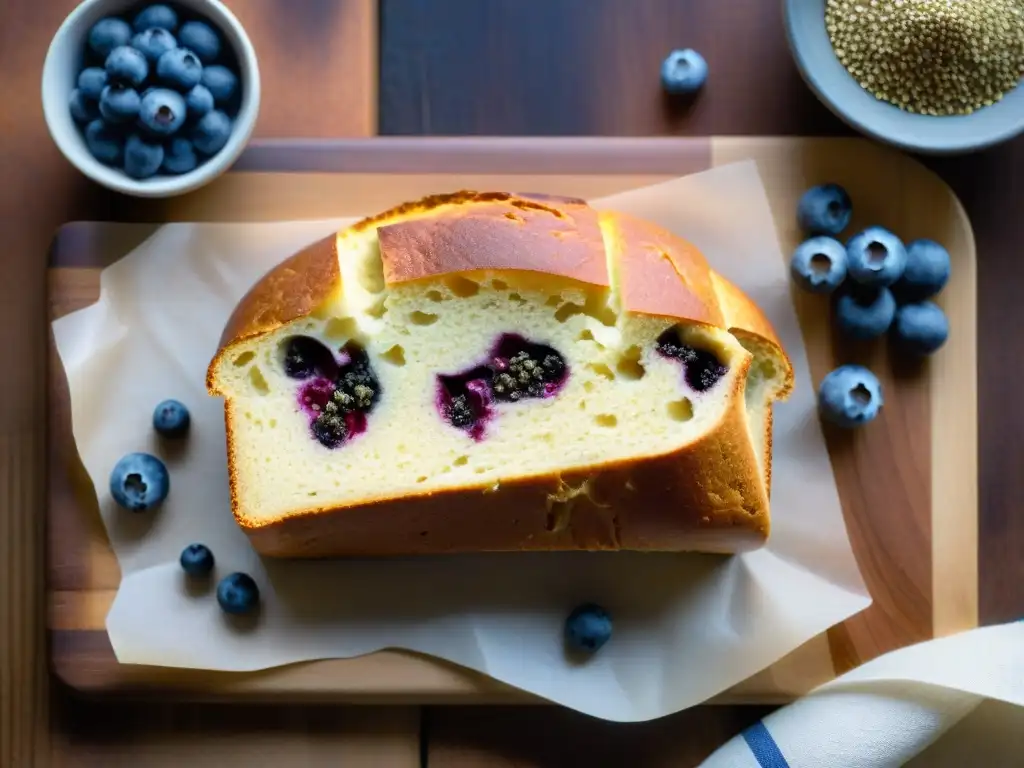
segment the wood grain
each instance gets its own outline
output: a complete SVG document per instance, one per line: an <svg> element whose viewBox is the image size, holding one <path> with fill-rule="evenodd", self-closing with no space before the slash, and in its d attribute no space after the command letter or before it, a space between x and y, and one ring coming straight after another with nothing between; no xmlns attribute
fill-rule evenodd
<svg viewBox="0 0 1024 768"><path fill-rule="evenodd" d="M283 147L273 143L252 147L235 172L211 185L201 206L177 202L165 212L172 219L190 219L195 212L219 221L362 215L422 194L461 188L517 188L594 197L668 178L627 172L658 168L678 174L743 159L754 159L766 185L785 250L800 241L792 213L803 188L827 178L842 180L858 203L853 228L874 222L946 243L954 257L956 286L941 297L956 327L974 328L974 241L962 210L939 179L903 156L860 140L716 138L709 140L592 140L572 144L556 140L463 140L463 153L446 140L398 140ZM973 403L975 390L973 334L955 336L940 358L958 362L938 377L888 354L885 343L850 345L832 335L827 302L794 291L815 380L842 362L862 362L880 374L887 397L882 417L860 433L826 432L847 523L874 605L784 661L725 694L719 701L779 701L830 678L834 668L843 670L887 650L977 624L977 592L960 586L976 583L976 518ZM523 701L517 692L455 667L397 653L298 665L245 677L116 665L102 627L120 575L90 504L95 498L80 471L69 480L69 414L59 364L54 367L52 408L51 603L55 669L68 683L90 690L168 691L203 696L318 698L334 696L344 700L468 701ZM97 295L99 270L152 232L152 226L100 226L84 223L62 228L51 258L51 307L55 315L91 303ZM960 404L960 420L933 417L936 398ZM290 158L303 168L330 168L331 174L265 173L266 168L281 170ZM871 194L876 184L902 192L899 205L880 200ZM456 155L461 174L440 173ZM420 174L401 174L403 161ZM563 174L583 167L591 171L584 175ZM946 447L937 457L931 447L937 443ZM943 506L946 499L960 499L961 505Z"/></svg>

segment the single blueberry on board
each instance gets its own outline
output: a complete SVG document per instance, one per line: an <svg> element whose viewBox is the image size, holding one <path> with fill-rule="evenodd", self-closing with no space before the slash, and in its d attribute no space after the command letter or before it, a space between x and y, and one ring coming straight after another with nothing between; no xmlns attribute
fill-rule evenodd
<svg viewBox="0 0 1024 768"><path fill-rule="evenodd" d="M181 26L178 35L180 45L193 51L204 64L209 64L216 60L220 53L221 49L220 37L210 25L201 21L189 21Z"/></svg>
<svg viewBox="0 0 1024 768"><path fill-rule="evenodd" d="M223 105L233 99L238 89L238 78L234 72L221 65L213 65L205 68L202 74L202 84L209 90L218 106Z"/></svg>
<svg viewBox="0 0 1024 768"><path fill-rule="evenodd" d="M837 236L848 226L852 215L852 201L845 189L839 185L831 183L814 186L803 193L799 201L797 211L797 221L801 229L808 234Z"/></svg>
<svg viewBox="0 0 1024 768"><path fill-rule="evenodd" d="M565 639L568 646L573 650L594 653L607 643L611 636L613 623L612 618L603 608L591 603L578 606L572 611L565 622Z"/></svg>
<svg viewBox="0 0 1024 768"><path fill-rule="evenodd" d="M111 123L125 123L133 120L138 116L141 100L137 91L132 88L116 83L106 86L103 90L99 104L99 109L104 119Z"/></svg>
<svg viewBox="0 0 1024 768"><path fill-rule="evenodd" d="M187 92L200 82L202 75L202 65L195 53L186 48L176 48L163 54L158 61L156 69L158 79L162 82L183 92Z"/></svg>
<svg viewBox="0 0 1024 768"><path fill-rule="evenodd" d="M169 474L163 462L156 457L145 453L130 453L120 459L111 471L109 487L112 498L119 506L132 511L138 512L154 508L165 500L169 492Z"/></svg>
<svg viewBox="0 0 1024 768"><path fill-rule="evenodd" d="M74 89L71 93L69 99L69 109L73 119L79 123L88 123L99 116L99 110L97 102L85 96L80 89Z"/></svg>
<svg viewBox="0 0 1024 768"><path fill-rule="evenodd" d="M856 282L867 287L888 287L895 283L903 274L907 260L907 252L899 238L891 232L879 226L872 226L853 236L847 243L847 265L849 277Z"/></svg>
<svg viewBox="0 0 1024 768"><path fill-rule="evenodd" d="M187 109L184 97L178 92L164 88L156 88L148 91L141 101L139 112L139 123L152 134L161 137L166 137L176 132L184 124L187 114Z"/></svg>
<svg viewBox="0 0 1024 768"><path fill-rule="evenodd" d="M691 49L673 50L664 60L661 67L661 82L665 91L675 95L692 93L700 89L705 83L708 73L708 66L705 59L697 52Z"/></svg>
<svg viewBox="0 0 1024 768"><path fill-rule="evenodd" d="M252 577L244 573L237 572L229 575L220 581L217 587L217 600L219 605L224 612L233 615L242 615L250 613L257 608L259 601L259 589Z"/></svg>
<svg viewBox="0 0 1024 768"><path fill-rule="evenodd" d="M179 561L182 568L188 576L199 578L207 576L213 571L215 564L215 559L211 550L203 544L195 543L184 548L180 555Z"/></svg>
<svg viewBox="0 0 1024 768"><path fill-rule="evenodd" d="M791 260L791 273L794 280L802 289L819 294L831 293L841 285L847 276L847 252L845 247L835 239L825 236L818 236L801 243L795 250Z"/></svg>
<svg viewBox="0 0 1024 768"><path fill-rule="evenodd" d="M188 112L188 117L197 119L202 117L214 109L214 98L210 91L203 85L199 84L188 91L185 98Z"/></svg>
<svg viewBox="0 0 1024 768"><path fill-rule="evenodd" d="M151 66L155 66L161 56L168 51L177 48L177 42L173 34L166 29L155 27L146 30L135 35L132 40L132 46L143 54Z"/></svg>
<svg viewBox="0 0 1024 768"><path fill-rule="evenodd" d="M194 170L198 165L198 158L190 141L182 137L174 137L166 144L162 169L169 174L180 175Z"/></svg>
<svg viewBox="0 0 1024 768"><path fill-rule="evenodd" d="M892 324L896 313L896 302L891 291L887 288L870 289L862 288L847 291L838 297L835 307L835 317L838 329L847 337L859 340L866 340L878 337L886 333Z"/></svg>
<svg viewBox="0 0 1024 768"><path fill-rule="evenodd" d="M132 36L132 29L125 21L115 18L104 18L97 22L90 30L88 37L89 47L97 56L104 59L116 48L128 45Z"/></svg>
<svg viewBox="0 0 1024 768"><path fill-rule="evenodd" d="M949 326L948 319L942 309L933 302L924 301L904 305L897 310L893 328L895 339L901 347L917 355L931 355L943 346L949 336Z"/></svg>
<svg viewBox="0 0 1024 768"><path fill-rule="evenodd" d="M155 407L153 415L153 426L156 432L165 437L173 438L182 437L190 430L190 414L186 406L178 400L168 399L161 402Z"/></svg>
<svg viewBox="0 0 1024 768"><path fill-rule="evenodd" d="M174 9L164 4L155 4L145 8L136 15L133 24L135 31L140 33L156 28L174 32L178 25L178 17Z"/></svg>
<svg viewBox="0 0 1024 768"><path fill-rule="evenodd" d="M143 53L133 47L125 45L114 49L108 56L105 62L105 68L109 81L128 85L132 87L138 87L145 81L149 74L149 65Z"/></svg>
<svg viewBox="0 0 1024 768"><path fill-rule="evenodd" d="M107 74L105 68L95 67L88 67L80 72L77 80L78 90L87 98L96 101L100 99L103 89L107 84Z"/></svg>
<svg viewBox="0 0 1024 768"><path fill-rule="evenodd" d="M136 133L127 138L125 146L124 170L130 177L141 180L151 177L158 172L162 164L164 156L164 151L161 144L148 141Z"/></svg>
<svg viewBox="0 0 1024 768"><path fill-rule="evenodd" d="M211 156L217 153L226 145L231 134L232 126L231 121L223 111L214 110L202 117L197 123L192 133L192 138L195 148L204 155Z"/></svg>
<svg viewBox="0 0 1024 768"><path fill-rule="evenodd" d="M929 298L937 294L944 288L950 277L951 271L951 261L949 253L940 243L927 239L917 239L907 245L907 262L902 276L893 287L899 299L907 301L918 301Z"/></svg>
<svg viewBox="0 0 1024 768"><path fill-rule="evenodd" d="M101 119L97 119L88 124L85 130L85 142L91 154L100 162L109 165L121 165L124 149L124 135Z"/></svg>
<svg viewBox="0 0 1024 768"><path fill-rule="evenodd" d="M868 369L859 365L844 365L827 374L820 385L818 396L819 411L823 419L842 428L852 428L868 423L876 417L884 403L881 386L876 376Z"/></svg>

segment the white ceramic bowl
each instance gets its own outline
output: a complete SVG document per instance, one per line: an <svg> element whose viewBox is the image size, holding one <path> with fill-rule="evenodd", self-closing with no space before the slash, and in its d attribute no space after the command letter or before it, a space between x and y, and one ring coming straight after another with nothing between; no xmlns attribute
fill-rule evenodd
<svg viewBox="0 0 1024 768"><path fill-rule="evenodd" d="M860 86L836 57L825 27L825 0L783 0L787 35L792 54L804 80L829 109L856 130L882 141L907 150L928 154L961 154L991 146L1016 136L1024 129L1024 84L1020 85L995 104L964 116L931 116L909 113L876 98Z"/></svg>
<svg viewBox="0 0 1024 768"><path fill-rule="evenodd" d="M133 179L120 170L102 164L89 153L81 131L71 117L68 105L71 91L75 88L86 48L89 29L102 17L117 16L143 7L148 3L138 0L84 0L64 21L51 42L43 68L42 87L43 111L51 136L65 157L84 174L103 186L128 195L143 197L171 197L199 188L225 172L242 152L254 129L260 104L260 78L257 60L252 44L238 20L219 0L174 0L174 5L193 11L207 20L221 33L225 43L234 50L238 63L242 98L231 136L223 149L191 172L177 176L159 175L143 180Z"/></svg>

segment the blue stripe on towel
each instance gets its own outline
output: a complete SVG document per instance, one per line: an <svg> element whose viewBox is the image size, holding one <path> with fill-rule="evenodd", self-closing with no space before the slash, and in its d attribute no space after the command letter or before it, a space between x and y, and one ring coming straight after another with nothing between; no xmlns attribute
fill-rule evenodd
<svg viewBox="0 0 1024 768"><path fill-rule="evenodd" d="M742 732L742 736L759 764L760 768L790 768L788 764L774 739L762 721L759 721Z"/></svg>

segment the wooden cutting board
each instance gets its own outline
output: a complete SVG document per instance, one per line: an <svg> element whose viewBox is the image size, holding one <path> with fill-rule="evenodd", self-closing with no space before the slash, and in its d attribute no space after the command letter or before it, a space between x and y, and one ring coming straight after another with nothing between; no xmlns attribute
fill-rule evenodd
<svg viewBox="0 0 1024 768"><path fill-rule="evenodd" d="M253 144L230 174L197 193L160 204L160 219L168 221L260 221L364 215L421 195L465 188L539 191L594 198L747 158L755 160L767 188L785 253L800 241L794 218L796 200L807 186L829 180L845 184L855 201L854 227L880 223L908 238L929 237L946 244L953 258L953 278L940 299L949 316L953 334L941 354L914 366L889 356L884 343L849 346L834 336L823 301L794 292L816 384L835 365L855 361L870 366L882 379L887 401L881 419L856 434L825 432L850 537L874 601L869 609L814 639L773 666L718 697L716 702L785 702L879 653L977 625L977 446L975 250L971 228L962 207L942 181L907 156L859 139L735 138L667 139L415 139L359 140L321 143L269 142ZM103 625L121 578L98 514L95 495L73 447L65 375L51 343L49 448L48 583L52 662L57 676L82 691L240 698L329 698L333 700L474 703L532 701L531 697L461 667L408 653L387 651L355 659L317 661L245 675L118 664ZM59 230L49 263L49 312L54 319L97 300L100 271L150 235L156 225L75 222Z"/></svg>

